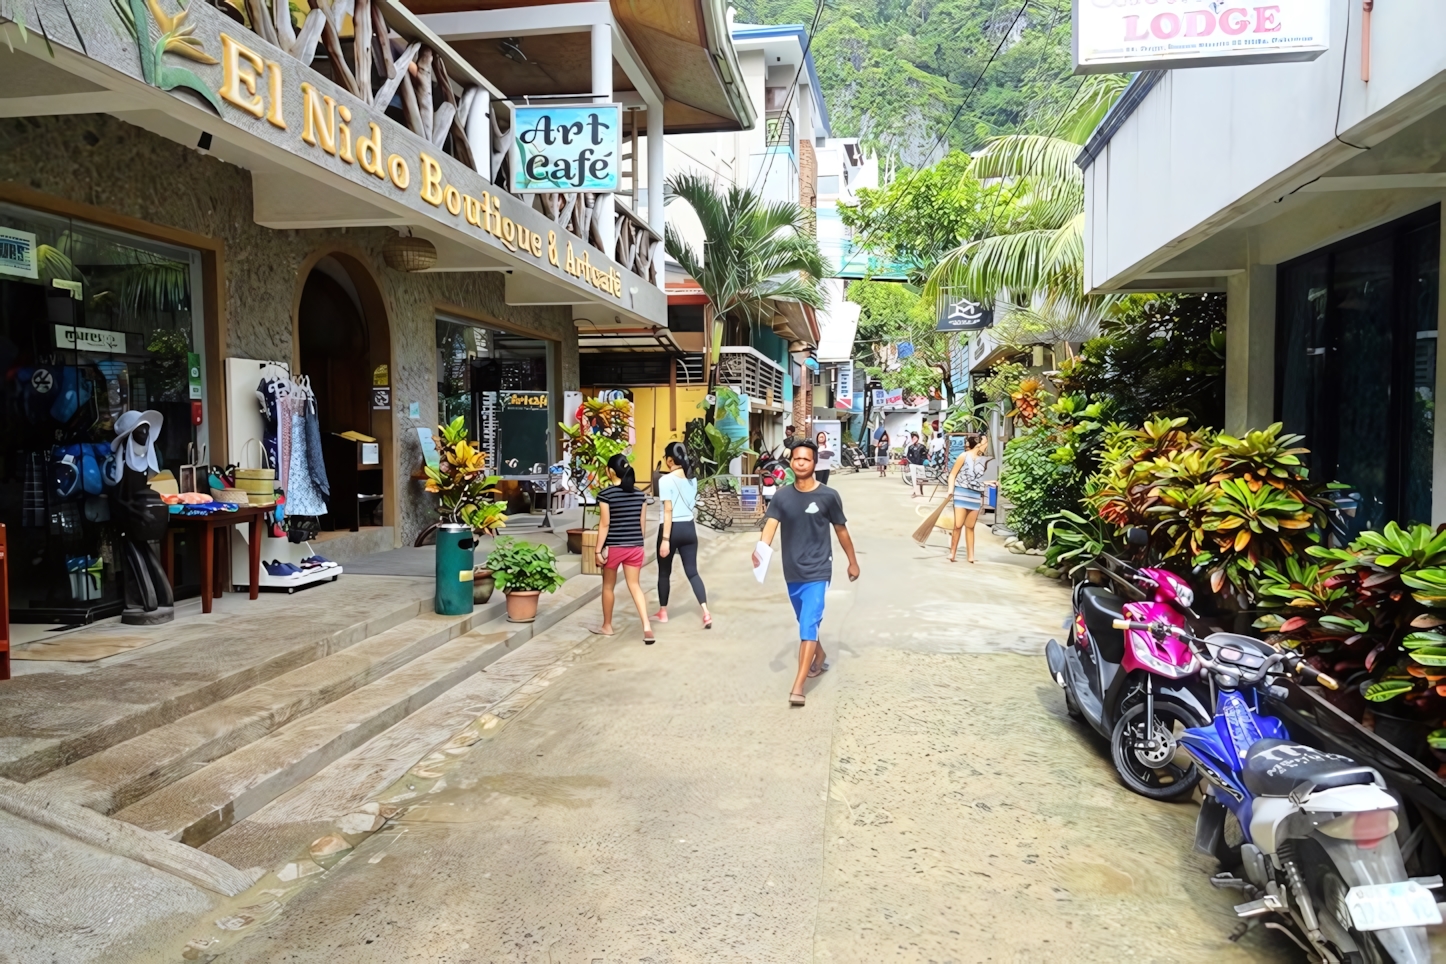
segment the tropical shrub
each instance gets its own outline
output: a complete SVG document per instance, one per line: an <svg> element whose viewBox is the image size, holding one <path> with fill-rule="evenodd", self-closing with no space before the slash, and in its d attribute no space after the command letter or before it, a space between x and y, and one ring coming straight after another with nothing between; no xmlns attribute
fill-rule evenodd
<svg viewBox="0 0 1446 964"><path fill-rule="evenodd" d="M1086 502L1098 515L1121 531L1138 525L1149 531L1151 552L1161 563L1208 574L1211 589L1218 594L1230 593L1241 607L1247 606L1264 563L1280 567L1286 559L1319 539L1333 504L1324 494L1326 486L1309 481L1297 445L1301 437L1283 433L1280 422L1238 438L1208 429L1190 430L1186 417L1150 421L1138 430L1116 425L1106 429L1100 471L1088 481Z"/></svg>
<svg viewBox="0 0 1446 964"><path fill-rule="evenodd" d="M476 531L490 534L505 526L505 505L496 501L498 476L487 476L485 470L486 454L474 443L468 441L464 416L459 416L445 426L438 426L438 435L433 436L439 455L439 465L425 467L426 492L438 495L438 514L442 521L469 525Z"/></svg>
<svg viewBox="0 0 1446 964"><path fill-rule="evenodd" d="M631 405L627 400L603 401L596 398L586 398L578 408L574 425L561 424L564 458L571 480L583 503L585 526L591 496L605 486L607 463L614 455L627 452L631 444L629 438L632 415Z"/></svg>
<svg viewBox="0 0 1446 964"><path fill-rule="evenodd" d="M565 581L556 567L556 558L552 549L546 545L522 541L506 536L497 539L493 549L487 556L486 567L493 570L497 588L505 592L531 591L552 592L561 586Z"/></svg>
<svg viewBox="0 0 1446 964"><path fill-rule="evenodd" d="M1067 426L1054 417L1052 410L1040 408L1032 428L1006 443L999 479L999 489L1012 506L1005 522L1028 547L1044 546L1048 540L1051 521L1060 511L1078 508L1082 496L1085 478L1070 462L1057 459L1054 454L1060 448Z"/></svg>

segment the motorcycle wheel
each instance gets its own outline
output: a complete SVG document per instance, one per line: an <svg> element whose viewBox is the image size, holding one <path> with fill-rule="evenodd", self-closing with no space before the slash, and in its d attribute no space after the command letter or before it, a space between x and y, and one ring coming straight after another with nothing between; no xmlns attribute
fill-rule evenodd
<svg viewBox="0 0 1446 964"><path fill-rule="evenodd" d="M1352 922L1346 902L1348 888L1333 868L1322 873L1316 899L1323 910L1331 915L1357 945L1358 950L1351 952L1335 948L1345 964L1388 964L1392 959L1385 951L1373 934L1356 930L1351 926Z"/></svg>
<svg viewBox="0 0 1446 964"><path fill-rule="evenodd" d="M1166 699L1156 699L1154 703L1154 730L1168 736L1167 746L1155 752L1155 758L1142 758L1133 743L1144 736L1144 702L1137 703L1130 707L1119 717L1111 736L1111 753L1113 762L1123 781L1129 789L1147 798L1164 801L1174 801L1189 797L1201 777L1194 761L1183 767L1176 761L1178 747L1174 737L1177 726L1184 728L1202 725L1193 712L1177 702Z"/></svg>

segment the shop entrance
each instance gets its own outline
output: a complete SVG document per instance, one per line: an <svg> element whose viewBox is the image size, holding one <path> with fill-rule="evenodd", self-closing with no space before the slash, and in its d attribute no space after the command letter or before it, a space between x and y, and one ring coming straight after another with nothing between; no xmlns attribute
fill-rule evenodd
<svg viewBox="0 0 1446 964"><path fill-rule="evenodd" d="M381 296L370 273L350 255L333 253L318 260L307 275L300 296L297 331L298 372L309 381L316 401L324 462L330 488L326 514L320 519L323 532L352 532L391 523L392 508L387 497L391 489L385 468L392 459L389 378L389 331Z"/></svg>

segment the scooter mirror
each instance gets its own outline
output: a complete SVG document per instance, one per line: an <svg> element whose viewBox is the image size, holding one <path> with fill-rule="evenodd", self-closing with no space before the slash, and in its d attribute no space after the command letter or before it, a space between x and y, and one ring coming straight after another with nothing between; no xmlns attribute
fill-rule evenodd
<svg viewBox="0 0 1446 964"><path fill-rule="evenodd" d="M1136 547L1143 547L1148 545L1149 541L1149 534L1147 530L1141 527L1132 527L1127 530L1126 536L1127 544Z"/></svg>

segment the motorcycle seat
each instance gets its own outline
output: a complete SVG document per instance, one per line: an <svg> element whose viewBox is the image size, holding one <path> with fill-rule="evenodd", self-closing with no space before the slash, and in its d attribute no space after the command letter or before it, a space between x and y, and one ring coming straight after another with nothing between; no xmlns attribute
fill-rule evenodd
<svg viewBox="0 0 1446 964"><path fill-rule="evenodd" d="M1247 789L1256 796L1288 796L1303 783L1310 783L1318 790L1351 785L1374 783L1376 773L1370 768L1358 765L1348 757L1323 751L1287 740L1263 739L1253 744L1247 752L1243 781Z"/></svg>
<svg viewBox="0 0 1446 964"><path fill-rule="evenodd" d="M1118 663L1123 659L1124 645L1123 631L1113 628L1113 621L1122 618L1123 599L1106 589L1095 587L1084 587L1080 593L1080 605L1090 637L1098 648L1100 656L1108 662Z"/></svg>

